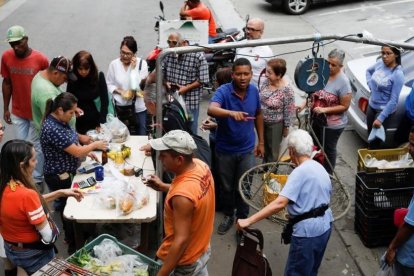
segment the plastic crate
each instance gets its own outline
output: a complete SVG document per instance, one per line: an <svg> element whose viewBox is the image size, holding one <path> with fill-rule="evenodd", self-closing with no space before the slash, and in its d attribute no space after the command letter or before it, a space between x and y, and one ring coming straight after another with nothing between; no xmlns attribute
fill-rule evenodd
<svg viewBox="0 0 414 276"><path fill-rule="evenodd" d="M124 255L125 254L137 255L143 263L148 264L148 270L149 276L156 276L161 266L159 263L144 255L121 243L114 237L110 235L106 234L102 234L89 243L85 245L83 249L85 249L89 252L92 252L95 245L99 245L104 239L109 239L117 243L118 245L121 249ZM79 255L82 249L80 249L66 259L66 260L70 260L70 258L71 258Z"/></svg>
<svg viewBox="0 0 414 276"><path fill-rule="evenodd" d="M393 220L393 212L386 215L375 215L371 216L365 213L361 207L357 203L355 206L355 220L360 226L364 233L370 234L378 236L379 235L394 235L397 229L394 225Z"/></svg>
<svg viewBox="0 0 414 276"><path fill-rule="evenodd" d="M375 158L379 160L396 161L401 159L404 154L408 153L408 148L397 148L393 149L372 150L366 149L358 149L358 162L357 167L358 171L373 172L381 172L394 171L403 170L406 168L399 168L381 169L377 167L367 167L365 162L365 158L368 154Z"/></svg>
<svg viewBox="0 0 414 276"><path fill-rule="evenodd" d="M376 173L372 173L358 172L356 176L355 195L355 202L364 209L366 214L371 215L375 212L381 213L385 211L393 211L394 209L408 206L413 195L414 187L414 168L410 168L403 171Z"/></svg>
<svg viewBox="0 0 414 276"><path fill-rule="evenodd" d="M354 228L355 226L355 232L357 233L361 240L364 245L369 248L389 245L390 241L391 242L395 235L395 233L391 234L376 233L372 233L365 231L365 230L358 221L355 221Z"/></svg>
<svg viewBox="0 0 414 276"><path fill-rule="evenodd" d="M41 276L39 275L47 276L51 276L72 275L76 275L93 276L98 275L83 269L65 260L57 258L53 258L49 263L44 266L39 270L32 275L35 276Z"/></svg>

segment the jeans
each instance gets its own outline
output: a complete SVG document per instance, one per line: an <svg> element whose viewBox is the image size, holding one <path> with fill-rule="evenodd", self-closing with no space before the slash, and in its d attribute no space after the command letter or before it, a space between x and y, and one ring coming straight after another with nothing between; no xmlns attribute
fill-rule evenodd
<svg viewBox="0 0 414 276"><path fill-rule="evenodd" d="M198 128L199 109L199 108L196 109L189 109L187 110L189 114L191 114L192 119L191 126L191 130L193 134L197 134Z"/></svg>
<svg viewBox="0 0 414 276"><path fill-rule="evenodd" d="M214 39L217 37L209 36L208 37L208 44L213 44L214 43Z"/></svg>
<svg viewBox="0 0 414 276"><path fill-rule="evenodd" d="M136 117L136 121L138 126L137 127L137 135L146 135L147 133L147 110L141 112L135 113Z"/></svg>
<svg viewBox="0 0 414 276"><path fill-rule="evenodd" d="M11 245L6 242L4 245L7 257L13 264L24 269L26 273L30 275L34 273L53 259L55 255L53 248L46 250L33 249L29 249L13 250Z"/></svg>
<svg viewBox="0 0 414 276"><path fill-rule="evenodd" d="M298 237L292 236L287 263L285 269L284 276L315 276L318 274L318 270L322 261L323 257L331 232L332 228L329 228L325 233L317 237Z"/></svg>
<svg viewBox="0 0 414 276"><path fill-rule="evenodd" d="M33 130L33 135L29 140L33 143L36 154L36 157L37 163L35 167L33 172L33 176L34 180L36 183L43 182L44 177L43 175L44 157L41 146L40 139L40 132L36 130L34 132Z"/></svg>
<svg viewBox="0 0 414 276"><path fill-rule="evenodd" d="M206 252L201 255L200 258L196 260L193 264L177 266L174 270L170 275L173 276L208 276L207 264L211 254L211 248L209 247ZM157 261L161 264L163 264L164 263L160 260Z"/></svg>
<svg viewBox="0 0 414 276"><path fill-rule="evenodd" d="M33 132L36 131L33 121L31 120L19 117L13 114L11 114L11 120L15 130L16 139L27 140L31 141L29 140L34 136Z"/></svg>
<svg viewBox="0 0 414 276"><path fill-rule="evenodd" d="M394 263L394 274L397 276L410 276L414 275L414 268L412 267L408 267L403 265L396 260Z"/></svg>
<svg viewBox="0 0 414 276"><path fill-rule="evenodd" d="M216 151L217 174L220 179L222 198L221 198L223 205L223 213L227 216L234 216L234 209L236 209L236 217L242 219L248 217L249 211L249 206L242 200L239 189L239 180L244 173L255 165L254 153L235 154L229 153L221 153Z"/></svg>
<svg viewBox="0 0 414 276"><path fill-rule="evenodd" d="M344 129L345 128L335 129L330 129L315 122L312 124L312 128L316 136L321 144L326 155L328 159L331 164L333 169L335 168L336 162L337 151L336 149L338 140ZM330 174L333 172L328 163L329 162L324 162L324 166L327 172ZM317 145L317 143L314 144Z"/></svg>

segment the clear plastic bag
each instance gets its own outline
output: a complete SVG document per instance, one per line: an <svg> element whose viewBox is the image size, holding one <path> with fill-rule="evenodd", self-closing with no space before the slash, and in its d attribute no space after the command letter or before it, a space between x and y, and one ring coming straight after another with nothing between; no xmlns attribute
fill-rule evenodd
<svg viewBox="0 0 414 276"><path fill-rule="evenodd" d="M101 124L101 128L104 125L110 132L112 136L112 137L111 141L115 143L121 143L125 142L128 138L130 134L128 129L126 125L119 120L118 118L113 116L112 114L108 114L106 123L102 125Z"/></svg>
<svg viewBox="0 0 414 276"><path fill-rule="evenodd" d="M104 239L100 244L93 247L94 256L104 263L107 263L109 259L110 260L118 256L122 256L122 250L118 245L117 243L112 240L108 239Z"/></svg>

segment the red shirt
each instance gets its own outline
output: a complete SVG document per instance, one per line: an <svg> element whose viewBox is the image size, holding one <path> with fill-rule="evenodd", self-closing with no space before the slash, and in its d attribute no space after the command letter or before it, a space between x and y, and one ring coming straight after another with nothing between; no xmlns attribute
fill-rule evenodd
<svg viewBox="0 0 414 276"><path fill-rule="evenodd" d="M11 112L17 116L26 119L32 119L31 102L31 83L34 76L40 71L48 68L49 64L47 57L38 51L32 50L31 54L24 58L17 58L12 48L3 53L1 61L1 74L3 78L11 78L12 94L12 107Z"/></svg>
<svg viewBox="0 0 414 276"><path fill-rule="evenodd" d="M43 207L41 204L39 196L37 192L27 188L22 185L17 185L15 191L12 190L8 184L2 195L0 210L0 218L1 234L6 241L13 242L31 243L39 240L40 236L35 227L37 225L43 222L46 218Z"/></svg>
<svg viewBox="0 0 414 276"><path fill-rule="evenodd" d="M216 29L216 25L212 14L208 7L207 7L202 3L201 2L198 6L185 12L194 20L208 20L209 28L209 36L213 37L217 36Z"/></svg>

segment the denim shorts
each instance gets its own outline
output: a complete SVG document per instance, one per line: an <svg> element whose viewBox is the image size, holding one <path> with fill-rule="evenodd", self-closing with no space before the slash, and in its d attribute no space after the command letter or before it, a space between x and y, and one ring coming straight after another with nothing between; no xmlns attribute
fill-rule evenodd
<svg viewBox="0 0 414 276"><path fill-rule="evenodd" d="M55 254L53 248L45 250L33 249L29 249L13 250L13 246L6 242L4 242L5 249L7 258L15 265L24 269L26 273L30 275L34 273L48 263L54 258Z"/></svg>

